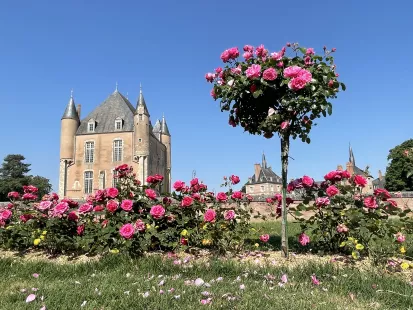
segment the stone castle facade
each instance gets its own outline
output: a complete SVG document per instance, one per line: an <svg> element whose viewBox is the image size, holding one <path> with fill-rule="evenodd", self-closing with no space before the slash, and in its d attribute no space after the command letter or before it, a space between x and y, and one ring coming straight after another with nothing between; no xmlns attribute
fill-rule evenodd
<svg viewBox="0 0 413 310"><path fill-rule="evenodd" d="M127 164L132 166L138 180L145 184L148 175L159 174L164 176L163 187L158 190L164 192L170 192L171 186L171 136L165 118L157 121L153 128L148 110L141 88L136 107L116 89L107 99L81 120L81 110L78 104L77 109L72 95L61 120L60 159L59 186L59 196L80 200L84 199L96 190L115 186L116 180L113 169L120 164Z"/></svg>

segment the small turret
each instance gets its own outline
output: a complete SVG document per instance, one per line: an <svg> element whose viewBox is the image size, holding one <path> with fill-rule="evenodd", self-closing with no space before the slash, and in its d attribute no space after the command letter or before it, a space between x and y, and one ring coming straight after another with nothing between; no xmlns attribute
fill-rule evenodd
<svg viewBox="0 0 413 310"><path fill-rule="evenodd" d="M74 145L75 135L78 128L80 122L78 114L75 105L72 91L69 102L67 106L61 119L61 123L60 156L61 159L74 159Z"/></svg>
<svg viewBox="0 0 413 310"><path fill-rule="evenodd" d="M161 123L159 119L157 119L157 120L154 127L153 128L153 132L155 136L156 136L159 141L161 141Z"/></svg>
<svg viewBox="0 0 413 310"><path fill-rule="evenodd" d="M164 189L166 192L170 192L171 188L171 136L164 116L162 117L161 128L161 139L160 141L165 145L167 150L166 159L166 169L167 175L165 176Z"/></svg>

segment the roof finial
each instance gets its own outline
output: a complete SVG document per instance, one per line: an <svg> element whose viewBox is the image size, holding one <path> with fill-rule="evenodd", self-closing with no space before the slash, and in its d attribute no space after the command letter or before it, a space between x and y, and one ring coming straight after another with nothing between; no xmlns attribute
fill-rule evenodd
<svg viewBox="0 0 413 310"><path fill-rule="evenodd" d="M118 92L118 82L116 82L116 87L115 91Z"/></svg>
<svg viewBox="0 0 413 310"><path fill-rule="evenodd" d="M140 94L142 94L142 84L140 82Z"/></svg>
<svg viewBox="0 0 413 310"><path fill-rule="evenodd" d="M165 119L164 115L164 111L163 114L162 118Z"/></svg>
<svg viewBox="0 0 413 310"><path fill-rule="evenodd" d="M128 92L126 92L126 99L128 99Z"/></svg>
<svg viewBox="0 0 413 310"><path fill-rule="evenodd" d="M73 87L71 90L71 98L73 98Z"/></svg>

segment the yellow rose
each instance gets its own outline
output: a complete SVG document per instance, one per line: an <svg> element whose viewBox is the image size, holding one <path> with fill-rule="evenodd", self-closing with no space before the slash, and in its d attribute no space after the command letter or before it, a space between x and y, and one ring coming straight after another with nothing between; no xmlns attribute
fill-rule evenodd
<svg viewBox="0 0 413 310"><path fill-rule="evenodd" d="M409 268L409 264L406 262L404 262L400 265L403 270L405 270Z"/></svg>
<svg viewBox="0 0 413 310"><path fill-rule="evenodd" d="M406 254L406 250L404 246L403 245L400 249L400 253L404 254L405 252Z"/></svg>
<svg viewBox="0 0 413 310"><path fill-rule="evenodd" d="M186 229L185 229L181 231L181 236L187 236L188 232Z"/></svg>
<svg viewBox="0 0 413 310"><path fill-rule="evenodd" d="M39 245L41 241L40 239L35 239L33 243L35 246Z"/></svg>
<svg viewBox="0 0 413 310"><path fill-rule="evenodd" d="M358 259L360 257L359 252L355 251L352 252L352 256L354 259Z"/></svg>
<svg viewBox="0 0 413 310"><path fill-rule="evenodd" d="M151 228L151 225L150 224L146 224L146 228L149 229Z"/></svg>
<svg viewBox="0 0 413 310"><path fill-rule="evenodd" d="M45 240L45 236L43 235L41 235L40 238L42 241Z"/></svg>
<svg viewBox="0 0 413 310"><path fill-rule="evenodd" d="M42 233L42 235L46 235L47 233L47 231L45 229Z"/></svg>
<svg viewBox="0 0 413 310"><path fill-rule="evenodd" d="M207 239L203 239L202 242L203 245L206 246L210 245L212 243L211 240Z"/></svg>
<svg viewBox="0 0 413 310"><path fill-rule="evenodd" d="M259 245L258 243L257 243L255 243L255 247L257 247L258 249Z"/></svg>
<svg viewBox="0 0 413 310"><path fill-rule="evenodd" d="M361 244L357 244L356 247L357 250L363 250L364 248L365 247Z"/></svg>
<svg viewBox="0 0 413 310"><path fill-rule="evenodd" d="M111 248L110 253L116 254L119 253L119 250L117 249L112 249Z"/></svg>

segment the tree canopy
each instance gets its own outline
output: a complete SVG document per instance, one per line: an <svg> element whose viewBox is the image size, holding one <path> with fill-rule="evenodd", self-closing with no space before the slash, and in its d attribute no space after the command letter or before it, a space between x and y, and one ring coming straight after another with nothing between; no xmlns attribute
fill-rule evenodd
<svg viewBox="0 0 413 310"><path fill-rule="evenodd" d="M25 163L25 156L18 154L10 154L5 157L0 170L0 201L8 201L7 194L12 191L20 191L24 185L32 185L38 188L38 192L39 198L51 191L52 187L50 183L49 179L41 176L37 176L27 175L30 171L31 164Z"/></svg>
<svg viewBox="0 0 413 310"><path fill-rule="evenodd" d="M386 170L386 189L390 191L413 191L413 178L408 176L413 169L413 162L412 158L409 154L413 153L413 139L409 139L389 151L388 159L389 163Z"/></svg>

